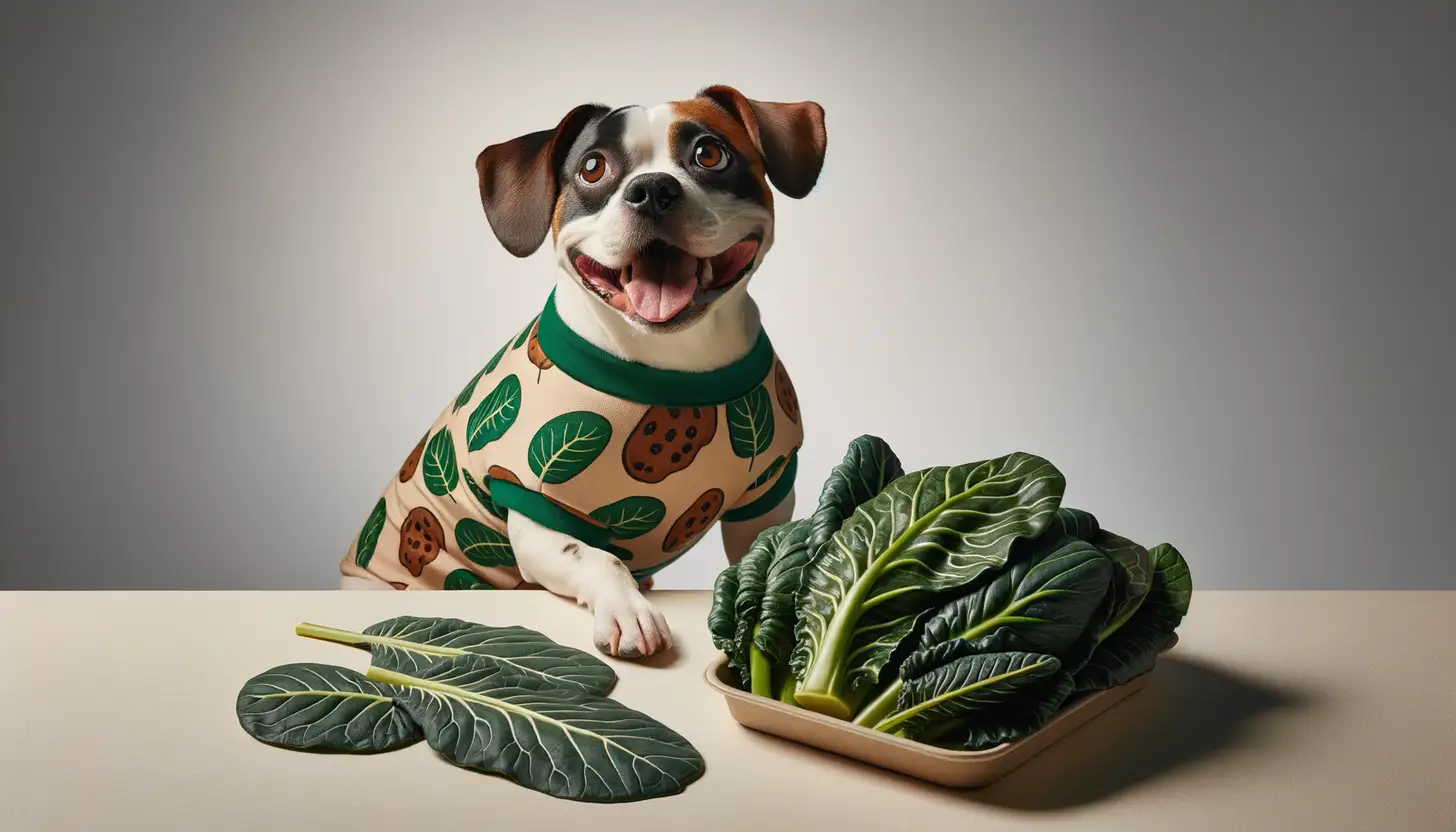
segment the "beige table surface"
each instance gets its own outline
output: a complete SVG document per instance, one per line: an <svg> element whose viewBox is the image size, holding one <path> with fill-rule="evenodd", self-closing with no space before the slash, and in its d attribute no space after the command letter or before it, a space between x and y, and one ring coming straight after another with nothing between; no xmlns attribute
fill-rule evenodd
<svg viewBox="0 0 1456 832"><path fill-rule="evenodd" d="M1456 639L1456 593L1324 592L1197 592L1179 644L1151 674L1148 687L991 787L969 793L945 790L742 729L701 677L714 655L704 626L707 592L654 592L679 636L677 655L654 666L613 661L622 679L612 696L665 722L692 741L708 761L705 776L680 796L624 805L590 805L550 798L502 780L450 766L424 744L377 756L306 754L264 746L241 731L233 712L235 694L249 676L281 663L322 660L364 670L367 653L293 635L300 620L356 630L397 614L453 616L488 624L531 626L566 644L591 649L586 611L544 593L140 592L9 592L0 600L0 830L190 829L641 830L997 830L1008 829L1231 830L1456 830Z"/></svg>

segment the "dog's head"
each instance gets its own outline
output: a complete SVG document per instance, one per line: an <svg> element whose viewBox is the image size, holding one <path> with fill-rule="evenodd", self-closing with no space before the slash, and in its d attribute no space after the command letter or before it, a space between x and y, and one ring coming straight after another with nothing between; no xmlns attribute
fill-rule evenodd
<svg viewBox="0 0 1456 832"><path fill-rule="evenodd" d="M756 102L727 86L712 86L690 100L613 109L597 104L578 105L553 128L487 147L477 159L481 198L490 226L506 250L521 258L536 251L550 232L558 261L580 287L640 328L676 330L696 322L713 302L744 286L773 243L773 187L790 198L802 198L812 190L821 171L826 144L823 110L817 103Z"/></svg>

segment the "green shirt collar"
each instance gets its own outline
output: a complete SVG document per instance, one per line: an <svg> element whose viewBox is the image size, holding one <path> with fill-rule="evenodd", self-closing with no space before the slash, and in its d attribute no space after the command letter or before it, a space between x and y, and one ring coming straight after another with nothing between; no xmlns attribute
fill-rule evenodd
<svg viewBox="0 0 1456 832"><path fill-rule="evenodd" d="M764 381L773 365L773 348L765 332L761 330L757 341L747 355L730 365L712 371L698 372L659 369L620 358L592 344L566 326L557 313L554 288L540 316L537 336L542 351L558 368L577 381L601 392L640 404L669 407L714 406L730 402L747 394Z"/></svg>

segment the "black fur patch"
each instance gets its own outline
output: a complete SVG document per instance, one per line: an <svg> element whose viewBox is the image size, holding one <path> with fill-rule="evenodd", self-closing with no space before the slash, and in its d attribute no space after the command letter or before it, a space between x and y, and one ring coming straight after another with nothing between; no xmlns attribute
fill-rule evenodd
<svg viewBox="0 0 1456 832"><path fill-rule="evenodd" d="M616 109L588 124L572 145L565 158L558 179L562 187L561 198L563 202L559 216L560 225L564 227L573 220L600 212L631 171L632 161L624 146L624 137L631 111L640 107L630 106ZM601 153L606 158L608 171L597 183L583 183L576 174L585 158L592 151Z"/></svg>

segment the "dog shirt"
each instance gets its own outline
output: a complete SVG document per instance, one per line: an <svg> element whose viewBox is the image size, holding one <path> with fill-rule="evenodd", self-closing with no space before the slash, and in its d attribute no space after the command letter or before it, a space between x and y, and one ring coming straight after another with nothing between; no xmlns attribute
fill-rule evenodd
<svg viewBox="0 0 1456 832"><path fill-rule="evenodd" d="M567 327L556 312L553 291L542 312L506 343L434 421L379 498L340 565L342 574L388 582L398 589L511 589L523 584L505 528L510 511L619 557L640 582L690 550L717 520L739 521L761 516L779 505L792 488L803 435L800 412L792 382L764 332L744 359L709 372L669 371L623 360L589 343Z"/></svg>

